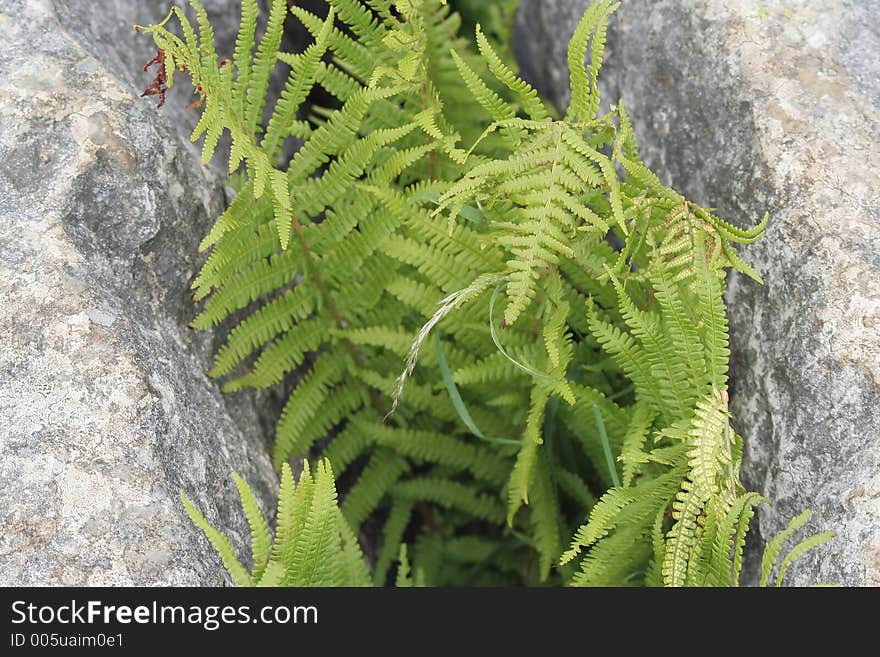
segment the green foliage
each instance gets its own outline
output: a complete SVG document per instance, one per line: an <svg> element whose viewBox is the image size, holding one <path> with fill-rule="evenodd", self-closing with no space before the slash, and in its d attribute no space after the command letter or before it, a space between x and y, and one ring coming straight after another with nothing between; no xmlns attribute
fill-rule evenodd
<svg viewBox="0 0 880 657"><path fill-rule="evenodd" d="M808 551L825 543L834 537L834 532L827 531L812 535L802 540L793 547L780 562L781 551L788 540L810 520L811 510L806 510L791 520L787 528L781 531L766 544L762 560L760 586L766 586L769 582L773 571L777 568L776 581L776 587L781 586L788 569L794 562Z"/></svg>
<svg viewBox="0 0 880 657"><path fill-rule="evenodd" d="M313 475L307 461L297 483L288 464L282 465L281 480L274 538L247 483L237 475L233 475L252 535L252 571L248 571L237 558L228 537L215 529L181 492L184 507L192 520L205 534L217 551L235 583L244 586L336 587L345 586L369 586L371 582L367 567L355 536L336 503L337 493L330 464L325 461L319 462Z"/></svg>
<svg viewBox="0 0 880 657"><path fill-rule="evenodd" d="M235 558L228 540L186 504L240 584L366 581L352 536L373 518L381 536L372 581L385 584L395 562L398 584L726 585L739 583L744 537L760 497L744 490L738 476L743 440L732 430L727 406L728 328L723 298L726 271L731 267L760 280L734 249L763 235L766 219L750 231L737 228L664 186L639 160L630 120L622 103L600 116L598 79L608 20L618 3L597 1L584 16L569 46L572 101L561 119L514 70L500 28L474 28L476 48L458 35L462 19L439 0L331 0L328 17L289 8L315 40L303 53L278 52L287 3L273 2L265 30L257 29L255 0L243 1L242 26L231 61L218 58L203 7L193 0L198 32L176 8L182 38L162 24L145 28L164 52L169 87L175 69L188 73L205 103L193 140L204 136L203 157L211 158L224 131L231 136L230 170L237 195L201 245L210 254L192 288L203 308L192 325L203 330L233 322L211 370L228 391L290 383L293 388L279 418L273 456L283 475L274 548L247 486L237 480L253 534L254 570L249 574ZM317 452L327 460L294 491L286 460ZM269 74L280 66L286 76L282 97L265 110ZM353 481L337 510L330 469ZM317 87L334 99L327 108L309 103ZM301 546L320 540L322 560ZM793 559L821 539L788 553Z"/></svg>

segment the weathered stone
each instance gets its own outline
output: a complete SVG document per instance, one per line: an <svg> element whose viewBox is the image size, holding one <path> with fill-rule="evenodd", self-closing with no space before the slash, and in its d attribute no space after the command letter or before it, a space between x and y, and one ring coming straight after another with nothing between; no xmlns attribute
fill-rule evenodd
<svg viewBox="0 0 880 657"><path fill-rule="evenodd" d="M186 328L194 312L187 287L198 266L197 244L226 201L220 176L200 166L196 149L185 140L196 114L184 108L188 93L170 94L168 105L157 113L155 99L138 98L150 78L139 69L156 52L149 38L135 34L131 24L161 20L167 1L0 0L0 233L0 499L0 585L219 585L226 579L212 549L184 513L177 494L182 488L211 520L230 530L235 544L244 553L248 534L229 474L235 469L254 486L265 507L269 507L277 484L265 448L266 437L253 401L244 395L224 397L203 373L210 363L211 335ZM237 24L238 2L211 2L220 43L231 44Z"/></svg>
<svg viewBox="0 0 880 657"><path fill-rule="evenodd" d="M627 0L613 17L604 76L605 102L622 96L633 119L644 159L665 181L698 202L718 208L721 215L745 226L769 211L772 219L765 239L742 252L767 281L764 287L734 275L728 290L733 349L731 398L737 426L746 438L745 476L749 485L773 498L774 505L761 511L759 527L764 537L774 534L801 508L814 508L810 530L834 528L839 538L810 554L790 571L789 584L828 582L849 585L880 585L880 356L880 48L880 1L747 0L736 4L714 0ZM518 18L516 45L523 72L564 108L568 96L565 46L589 0L525 0Z"/></svg>

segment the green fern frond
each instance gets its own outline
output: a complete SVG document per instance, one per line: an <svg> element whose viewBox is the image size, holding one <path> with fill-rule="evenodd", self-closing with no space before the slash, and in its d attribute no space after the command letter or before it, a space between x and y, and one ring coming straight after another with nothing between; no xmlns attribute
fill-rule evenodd
<svg viewBox="0 0 880 657"><path fill-rule="evenodd" d="M255 586L260 587L271 588L280 587L282 584L286 575L286 569L284 565L275 561L270 561L267 565L260 578L255 581Z"/></svg>
<svg viewBox="0 0 880 657"><path fill-rule="evenodd" d="M632 122L622 101L600 116L599 80L609 19L620 3L598 0L584 14L569 45L571 104L561 117L515 71L507 44L493 42L493 35L510 34L513 1L469 8L474 44L459 34L463 19L442 0L330 0L326 17L274 0L261 22L256 0L244 0L232 60L220 59L205 8L194 0L195 27L180 8L144 31L152 35L165 66L150 93L164 93L179 72L190 76L202 112L192 136L207 162L228 138L230 183L237 194L199 246L208 255L191 288L200 308L191 326L203 330L224 327L209 375L223 379L223 391L286 387L271 456L282 477L274 538L247 484L235 477L252 535L253 573L243 569L228 540L185 500L186 510L217 548L237 583L263 586L384 584L396 560L400 584L473 585L530 584L621 585L737 585L742 567L744 541L760 499L738 480L743 446L728 416L729 327L722 294L728 267L760 279L735 250L762 237L768 218L751 229L741 229L669 189L639 158ZM312 40L297 54L279 52L289 10ZM370 576L354 532L361 529L377 540L375 568ZM286 461L313 453L324 459L295 481ZM779 566L779 583L794 559L828 538L825 533L794 548ZM777 562L786 537L767 546L770 569ZM331 467L347 482L339 507ZM273 75L283 84L279 99L267 105ZM568 549L558 562L568 528L579 526ZM416 575L410 575L405 540L412 546ZM435 349L419 349L430 336Z"/></svg>
<svg viewBox="0 0 880 657"><path fill-rule="evenodd" d="M539 457L539 446L543 443L542 428L544 421L546 405L549 398L548 392L540 387L534 387L532 394L526 429L523 436L523 444L518 453L508 484L508 511L507 516L508 524L512 524L513 518L522 504L529 504L529 491L535 465Z"/></svg>
<svg viewBox="0 0 880 657"><path fill-rule="evenodd" d="M498 55L478 24L476 31L477 45L487 64L489 71L514 94L516 101L532 120L541 121L547 119L549 115L542 101L539 97L536 90L510 70Z"/></svg>
<svg viewBox="0 0 880 657"><path fill-rule="evenodd" d="M697 403L691 423L684 436L688 449L688 474L673 504L673 518L675 522L668 535L667 551L663 566L664 582L666 586L683 586L688 576L688 568L697 558L694 553L699 549L698 540L702 528L699 522L699 516L704 513L710 500L718 498L722 492L717 482L722 470L724 451L728 446L725 441L725 430L727 426L727 412L720 395L711 394Z"/></svg>
<svg viewBox="0 0 880 657"><path fill-rule="evenodd" d="M781 586L785 575L792 564L808 551L829 541L836 535L834 531L826 531L812 535L795 545L780 563L779 558L784 546L794 534L808 523L812 515L812 511L808 509L791 519L787 527L779 532L767 542L762 558L759 586L767 586L774 570L778 567L776 578L776 586Z"/></svg>
<svg viewBox="0 0 880 657"><path fill-rule="evenodd" d="M274 459L277 467L291 455L304 453L310 445L303 444L307 426L317 414L328 392L343 380L348 366L345 357L334 354L325 353L320 356L307 375L290 396L282 411L278 424L274 452Z"/></svg>
<svg viewBox="0 0 880 657"><path fill-rule="evenodd" d="M383 527L382 546L375 565L373 580L375 585L382 586L385 582L389 570L394 560L403 546L403 537L407 526L410 522L414 505L411 501L403 500L396 500L392 503L388 517Z"/></svg>
<svg viewBox="0 0 880 657"><path fill-rule="evenodd" d="M370 577L362 554L352 531L345 522L337 505L335 483L328 463L322 462L318 464L313 475L306 461L298 485L287 463L283 465L274 539L249 486L239 475L233 475L252 532L254 571L249 574L235 556L229 539L211 526L181 493L182 502L194 523L204 532L220 555L235 583L241 586L366 586L370 584Z"/></svg>
<svg viewBox="0 0 880 657"><path fill-rule="evenodd" d="M237 474L233 472L232 476L240 497L241 502L251 531L252 540L251 551L253 562L253 571L251 576L254 581L260 581L269 560L272 541L272 534L261 511L252 491L245 481Z"/></svg>
<svg viewBox="0 0 880 657"><path fill-rule="evenodd" d="M474 517L498 524L503 521L505 515L501 505L494 497L487 494L478 492L474 486L460 483L437 477L421 477L398 483L393 490L393 494L409 501L429 501L446 508L457 509Z"/></svg>
<svg viewBox="0 0 880 657"><path fill-rule="evenodd" d="M235 584L242 586L251 586L251 577L247 570L238 559L228 537L213 527L207 520L190 502L181 490L180 498L183 505L192 522L203 532L217 552Z"/></svg>
<svg viewBox="0 0 880 657"><path fill-rule="evenodd" d="M412 588L414 585L411 575L410 565L407 553L407 547L405 543L400 546L399 561L399 565L396 577L396 586L399 588Z"/></svg>
<svg viewBox="0 0 880 657"><path fill-rule="evenodd" d="M283 140L289 136L289 126L294 123L299 108L306 99L316 80L321 60L327 50L330 33L334 25L335 13L331 6L326 20L316 39L296 61L292 62L292 70L270 119L261 143L261 148L271 155L277 155ZM274 27L270 13L270 31Z"/></svg>
<svg viewBox="0 0 880 657"><path fill-rule="evenodd" d="M336 504L336 492L331 469L327 462L320 462L313 476L314 490L305 521L301 526L299 535L294 537L295 545L285 551L289 556L285 581L285 586L324 586L341 585L336 581L334 570L334 560L340 559L343 553L341 549L341 536L339 530L339 510ZM361 583L366 586L369 581L365 568L363 573L365 581ZM302 476L311 476L305 470Z"/></svg>
<svg viewBox="0 0 880 657"><path fill-rule="evenodd" d="M620 6L619 2L605 1L592 4L580 21L569 44L568 53L568 62L571 78L570 85L572 96L566 117L573 120L589 121L598 113L599 101L598 74L602 64L609 16ZM587 50L591 43L591 55L589 68L585 71L584 64Z"/></svg>
<svg viewBox="0 0 880 657"><path fill-rule="evenodd" d="M806 552L822 545L835 538L837 532L831 531L824 531L808 537L800 542L791 549L779 565L778 572L776 578L776 586L781 588L785 575L792 564L803 556Z"/></svg>
<svg viewBox="0 0 880 657"><path fill-rule="evenodd" d="M360 474L357 482L347 494L342 507L343 514L350 526L357 527L378 507L383 498L394 486L403 474L409 470L409 465L405 460L390 450L381 450L373 453L371 458Z"/></svg>
<svg viewBox="0 0 880 657"><path fill-rule="evenodd" d="M529 505L529 518L533 533L535 546L540 556L539 563L539 581L546 581L549 576L552 567L561 553L560 533L562 529L562 523L559 510L559 502L555 488L554 476L545 451L544 458L539 458L535 465L531 485L531 499Z"/></svg>
<svg viewBox="0 0 880 657"><path fill-rule="evenodd" d="M588 523L580 527L572 541L571 547L562 556L560 562L563 566L579 555L583 549L588 548L601 538L607 535L614 525L616 517L623 509L635 499L633 495L624 489L611 489L603 495L592 509Z"/></svg>
<svg viewBox="0 0 880 657"><path fill-rule="evenodd" d="M714 541L711 547L712 552L707 559L706 567L707 573L705 584L711 586L738 586L740 573L742 566L742 552L748 527L756 506L768 501L756 493L750 492L737 498L718 525L714 533Z"/></svg>

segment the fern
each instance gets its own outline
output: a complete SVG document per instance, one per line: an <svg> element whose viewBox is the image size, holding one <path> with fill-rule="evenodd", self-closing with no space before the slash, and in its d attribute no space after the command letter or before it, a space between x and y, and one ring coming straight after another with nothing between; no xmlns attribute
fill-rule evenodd
<svg viewBox="0 0 880 657"><path fill-rule="evenodd" d="M276 520L276 531L273 537L250 488L239 476L233 475L253 537L252 550L253 569L249 573L235 555L228 537L212 527L181 492L181 497L189 515L215 547L236 584L243 586L367 586L372 582L356 540L336 503L336 489L331 467L326 461L318 464L313 475L306 460L299 482L295 483L290 467L285 463L282 469L280 495Z"/></svg>
<svg viewBox="0 0 880 657"><path fill-rule="evenodd" d="M186 502L187 510L217 548L237 584L386 583L393 574L403 584L729 585L739 583L744 539L760 497L745 491L738 476L743 444L727 414L728 326L722 291L729 267L760 279L734 248L762 237L768 218L749 230L737 228L668 188L640 161L631 121L622 102L601 115L598 83L608 21L619 3L602 0L588 8L569 45L572 102L561 118L516 72L507 43L514 2L469 7L474 43L459 35L463 20L441 0L331 0L325 18L295 6L288 11L314 39L302 53L280 52L287 2L274 0L261 26L255 0L242 2L242 24L231 60L220 59L203 5L191 0L197 27L176 7L161 24L140 28L154 38L169 88L176 72L190 75L203 112L194 133L206 161L216 153L222 134L230 135L229 171L236 196L201 243L207 259L193 284L198 330L229 325L210 372L228 392L287 384L290 392L279 418L272 454L282 480L274 539L245 483L236 479L252 533L253 570L247 571L236 559L230 543ZM379 542L372 577L368 576L354 536L365 530ZM287 462L309 454L325 459L295 485ZM822 534L795 548L779 566L780 580L794 558L826 538ZM285 70L281 97L266 107L269 80ZM330 468L348 482L338 506ZM560 561L568 533L586 518Z"/></svg>
<svg viewBox="0 0 880 657"><path fill-rule="evenodd" d="M781 586L785 575L792 563L808 551L823 544L835 536L835 532L827 531L809 536L794 546L780 563L779 558L786 542L809 521L812 514L810 510L806 510L791 520L786 528L782 530L767 542L762 559L761 570L760 587L768 584L774 569L778 567L776 578L776 586Z"/></svg>

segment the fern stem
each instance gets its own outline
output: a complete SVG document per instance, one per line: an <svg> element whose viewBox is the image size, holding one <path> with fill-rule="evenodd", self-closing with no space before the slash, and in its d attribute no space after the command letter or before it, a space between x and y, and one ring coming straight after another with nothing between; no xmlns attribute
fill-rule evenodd
<svg viewBox="0 0 880 657"><path fill-rule="evenodd" d="M609 440L601 414L598 406L593 404L593 412L595 420L599 433L602 444L607 466L611 477L612 482L615 487L621 487L621 482L614 461Z"/></svg>

